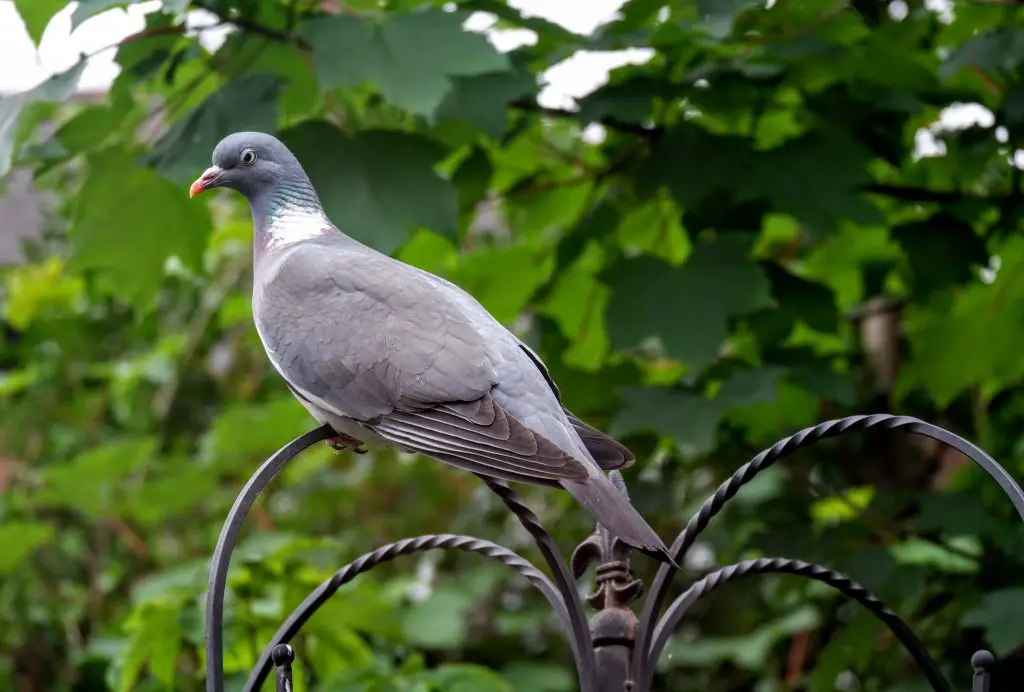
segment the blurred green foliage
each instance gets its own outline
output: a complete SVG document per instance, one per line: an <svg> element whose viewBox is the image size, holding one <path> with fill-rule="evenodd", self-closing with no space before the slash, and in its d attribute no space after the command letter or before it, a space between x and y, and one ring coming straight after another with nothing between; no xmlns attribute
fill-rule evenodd
<svg viewBox="0 0 1024 692"><path fill-rule="evenodd" d="M763 445L823 418L886 410L927 418L981 443L1019 477L1024 474L1024 247L1021 175L1024 141L1024 11L1013 3L856 0L629 0L614 19L585 37L492 0L445 4L419 0L166 0L116 52L121 74L102 101L69 101L83 63L25 93L0 99L0 172L26 167L55 201L42 238L3 277L3 332L0 348L0 689L31 691L202 690L203 595L208 557L233 496L264 457L314 424L270 369L252 327L248 295L250 223L237 195L190 201L185 193L223 134L249 128L275 131L299 154L339 226L385 252L459 282L540 351L573 411L626 441L641 461L627 473L634 501L668 538L715 486ZM874 433L822 443L764 474L729 506L685 562L688 578L741 557L779 555L823 562L863 582L913 625L960 689L968 688L970 653L985 645L1000 655L1000 676L1024 677L1024 544L1018 519L995 485L956 454L895 434ZM299 690L574 690L568 646L542 601L500 567L467 555L424 555L382 567L346 588L308 625L297 642ZM318 447L294 462L254 510L228 582L226 665L234 691L283 617L332 570L382 542L426 532L472 532L536 556L523 532L474 478L437 463L384 451L356 459ZM925 682L878 623L812 582L772 577L739 582L693 611L660 662L657 690L922 690ZM650 61L613 70L607 83L565 111L538 106L539 75L575 52L650 48ZM567 551L592 528L565 493L533 489L525 494ZM473 10L494 13L500 29L529 29L537 39L504 55L461 25ZM182 21L190 8L235 29L214 53ZM34 40L64 1L15 0ZM956 124L939 117L953 104L980 104L981 120ZM132 0L79 0L73 22ZM650 562L638 558L636 572L649 580Z"/></svg>

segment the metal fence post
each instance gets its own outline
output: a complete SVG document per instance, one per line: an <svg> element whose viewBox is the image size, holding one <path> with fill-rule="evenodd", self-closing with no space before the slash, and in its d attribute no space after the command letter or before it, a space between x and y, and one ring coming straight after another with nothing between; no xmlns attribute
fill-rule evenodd
<svg viewBox="0 0 1024 692"><path fill-rule="evenodd" d="M638 619L629 605L642 594L643 584L631 574L629 546L614 537L599 524L594 533L577 547L572 556L571 562L574 574L579 579L589 564L596 564L595 591L587 596L587 602L596 611L589 621L595 656L598 692L631 692L634 688L632 662ZM623 495L629 496L623 479L619 471L612 471L609 477Z"/></svg>

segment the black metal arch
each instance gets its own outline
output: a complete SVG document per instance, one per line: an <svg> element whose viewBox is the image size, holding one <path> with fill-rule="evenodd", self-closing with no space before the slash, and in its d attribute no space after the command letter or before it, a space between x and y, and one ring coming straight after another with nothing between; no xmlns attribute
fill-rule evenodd
<svg viewBox="0 0 1024 692"><path fill-rule="evenodd" d="M573 570L580 576L588 562L597 562L596 589L586 600L598 611L588 623L573 573L552 539L533 512L505 482L480 476L533 538L550 569L551 579L521 556L494 543L469 536L446 534L413 537L384 546L348 564L314 590L278 629L246 683L245 692L253 692L263 683L272 665L277 667L278 692L291 692L291 667L296 654L287 643L339 587L376 565L402 555L433 549L457 549L481 554L509 565L541 591L555 611L572 645L582 692L629 689L646 692L650 689L654 666L668 639L691 604L723 583L751 574L788 573L821 581L860 603L888 626L914 659L936 691L949 692L949 686L921 642L900 618L860 585L827 568L786 558L766 558L729 565L696 581L671 604L660 621L655 621L676 571L668 565L660 566L639 621L629 606L640 595L643 585L630 574L630 549L601 527L573 553ZM761 471L802 446L847 432L877 427L903 430L935 439L965 454L996 480L1024 521L1024 491L998 463L971 443L950 432L914 418L881 414L832 420L801 431L762 451L717 488L674 540L671 551L678 564L700 534L731 498ZM237 497L219 536L210 569L206 608L207 692L223 692L223 605L230 557L246 517L257 497L290 459L317 442L335 435L326 424L290 442L263 463ZM982 650L972 658L975 692L987 691L994 658ZM612 479L621 492L627 493L620 475L613 470Z"/></svg>
<svg viewBox="0 0 1024 692"><path fill-rule="evenodd" d="M681 563L686 553L710 522L736 493L759 473L792 452L826 438L835 437L847 432L879 427L923 435L958 450L987 472L1000 486L1024 522L1024 492L1009 473L983 450L952 432L912 417L886 414L852 416L828 421L802 430L777 442L771 447L762 451L739 469L706 500L673 542L670 550L677 564ZM669 586L677 570L668 564L662 564L657 572L639 620L633 656L632 670L636 680L647 680L650 676L647 650L657 623L655 619L667 596Z"/></svg>
<svg viewBox="0 0 1024 692"><path fill-rule="evenodd" d="M543 593L552 607L558 613L571 644L575 648L579 645L574 637L561 596L548 579L529 562L516 553L489 541L464 535L438 534L409 538L386 545L363 555L343 567L319 586L291 613L266 647L245 685L244 692L259 690L270 670L274 651L282 644L287 644L293 639L304 624L336 593L339 588L379 564L390 561L400 556L436 549L452 549L480 554L504 563L526 578Z"/></svg>
<svg viewBox="0 0 1024 692"><path fill-rule="evenodd" d="M265 462L248 481L236 499L223 526L213 555L208 581L205 624L206 642L206 682L208 692L223 692L223 613L226 582L230 558L242 526L257 497L288 461L313 444L331 437L335 434L330 426L324 425L297 438L280 449Z"/></svg>
<svg viewBox="0 0 1024 692"><path fill-rule="evenodd" d="M486 541L469 536L444 535L413 538L387 545L350 563L315 590L278 631L251 675L245 690L257 689L253 685L255 679L263 680L269 670L269 663L276 644L287 643L316 610L343 584L379 563L410 552L438 548L459 549L488 555L509 564L541 591L555 610L570 640L580 679L581 690L587 692L596 689L594 649L585 614L575 581L563 556L537 516L505 482L478 475L498 496L533 538L554 576L554 582L518 554ZM312 445L336 435L330 426L324 425L293 440L269 458L248 481L236 499L222 528L212 559L208 582L206 609L207 692L222 692L224 680L223 661L223 612L227 575L234 546L250 509L259 495L287 462ZM436 545L429 545L432 541L441 541Z"/></svg>
<svg viewBox="0 0 1024 692"><path fill-rule="evenodd" d="M936 692L950 692L950 687L923 643L912 631L907 624L866 588L843 574L822 566L792 559L775 557L743 561L714 571L694 583L669 606L654 633L648 656L648 679L643 683L650 684L657 661L669 639L688 609L697 601L718 587L745 576L772 573L787 574L803 577L826 584L845 596L857 602L888 627L912 657Z"/></svg>

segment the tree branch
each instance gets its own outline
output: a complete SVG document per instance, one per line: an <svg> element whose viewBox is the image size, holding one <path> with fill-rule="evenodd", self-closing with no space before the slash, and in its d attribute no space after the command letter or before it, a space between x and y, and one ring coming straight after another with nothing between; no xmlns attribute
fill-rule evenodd
<svg viewBox="0 0 1024 692"><path fill-rule="evenodd" d="M943 191L896 185L891 185L879 183L871 183L861 186L861 191L888 196L892 198L910 202L931 203L939 203L943 204L966 200L972 200L990 202L994 204L999 202L1004 196L980 195L962 191Z"/></svg>
<svg viewBox="0 0 1024 692"><path fill-rule="evenodd" d="M193 3L198 7L216 16L221 23L233 25L239 29L251 33L256 34L277 42L298 46L306 50L310 49L307 43L297 35L280 29L273 28L245 18L225 16L207 3L201 1Z"/></svg>
<svg viewBox="0 0 1024 692"><path fill-rule="evenodd" d="M663 128L651 128L610 117L606 117L595 121L611 129L624 133L636 135L645 139L656 140L663 132ZM526 99L521 99L510 103L511 107L526 112L530 112L557 118L566 118L580 121L580 113L569 110L543 107L534 101Z"/></svg>
<svg viewBox="0 0 1024 692"><path fill-rule="evenodd" d="M145 29L129 35L116 42L108 44L87 53L82 54L80 59L85 60L92 58L106 51L119 48L124 45L145 39L163 36L180 34L184 33L186 28L183 23L175 26L159 27ZM219 27L219 25L213 25L209 26L199 27L195 30L201 31Z"/></svg>

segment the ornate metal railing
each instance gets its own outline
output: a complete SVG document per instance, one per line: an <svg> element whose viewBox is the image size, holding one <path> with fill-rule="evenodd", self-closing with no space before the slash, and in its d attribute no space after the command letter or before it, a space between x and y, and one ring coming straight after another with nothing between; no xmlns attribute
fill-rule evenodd
<svg viewBox="0 0 1024 692"><path fill-rule="evenodd" d="M469 536L446 534L417 536L388 544L347 564L319 586L289 616L268 643L245 685L245 692L258 691L274 666L278 692L291 692L294 652L289 644L307 620L346 583L380 563L420 551L450 549L472 552L503 562L524 577L543 594L555 612L571 644L582 692L645 692L652 689L654 666L676 626L693 603L725 583L747 576L772 573L793 574L824 583L857 602L885 624L909 653L934 691L948 692L952 689L926 648L906 623L863 586L826 567L782 557L762 558L728 565L692 583L658 618L677 569L665 564L659 568L638 619L629 605L643 592L642 583L631 575L629 548L600 527L576 548L568 565L535 515L505 482L480 477L532 535L550 570L550 578L522 556L489 541ZM802 446L849 432L875 428L899 430L932 438L965 454L997 481L1024 522L1024 492L1006 470L977 446L946 430L911 417L880 414L855 416L828 421L784 438L746 463L708 498L672 544L671 551L677 564L728 501L757 474ZM262 490L289 460L310 446L333 435L331 428L324 426L295 439L267 460L248 482L235 501L218 539L209 576L206 618L207 692L223 692L223 614L225 587L231 553L247 513ZM975 673L972 692L988 692L994 659L988 651L978 651L970 660ZM596 563L596 588L585 600L596 612L588 619L575 582L591 563ZM611 477L623 494L627 490L620 474L612 472Z"/></svg>

